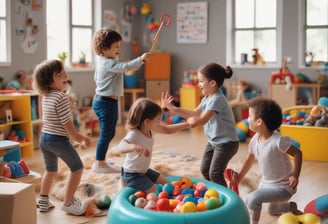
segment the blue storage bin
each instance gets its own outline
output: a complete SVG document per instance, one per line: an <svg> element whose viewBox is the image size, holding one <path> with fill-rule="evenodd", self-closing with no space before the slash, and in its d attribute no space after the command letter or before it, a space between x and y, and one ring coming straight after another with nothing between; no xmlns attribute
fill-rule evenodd
<svg viewBox="0 0 328 224"><path fill-rule="evenodd" d="M17 162L21 160L21 154L20 143L18 142L7 140L2 140L4 141L0 141L0 149L1 151L5 150L6 152L6 154L4 155L2 160L5 162L8 162L13 161Z"/></svg>

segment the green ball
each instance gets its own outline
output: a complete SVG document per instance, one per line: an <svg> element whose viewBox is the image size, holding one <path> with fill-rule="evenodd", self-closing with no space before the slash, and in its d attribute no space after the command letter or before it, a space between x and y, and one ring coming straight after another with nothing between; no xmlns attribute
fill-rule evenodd
<svg viewBox="0 0 328 224"><path fill-rule="evenodd" d="M216 197L211 197L205 201L206 207L209 210L217 208L219 208L221 204L220 199Z"/></svg>
<svg viewBox="0 0 328 224"><path fill-rule="evenodd" d="M132 194L128 197L128 201L134 206L135 202L137 198L134 194Z"/></svg>
<svg viewBox="0 0 328 224"><path fill-rule="evenodd" d="M100 198L99 202L97 203L97 207L100 209L108 209L110 206L111 202L111 198L107 195L102 195Z"/></svg>

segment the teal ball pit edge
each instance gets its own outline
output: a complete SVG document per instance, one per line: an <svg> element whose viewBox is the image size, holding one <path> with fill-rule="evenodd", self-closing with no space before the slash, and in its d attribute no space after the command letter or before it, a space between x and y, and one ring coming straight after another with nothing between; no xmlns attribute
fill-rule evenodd
<svg viewBox="0 0 328 224"><path fill-rule="evenodd" d="M234 192L218 184L198 178L190 178L193 183L202 182L206 184L207 188L211 188L216 189L219 193L222 204L220 208L215 209L202 212L188 213L177 213L153 211L135 207L129 203L128 199L129 195L135 192L136 190L128 187L123 189L114 197L107 216L107 224L155 224L199 224L203 223L210 224L250 224L249 217L247 208L241 198ZM171 181L179 180L182 177L176 176L168 176L167 178Z"/></svg>

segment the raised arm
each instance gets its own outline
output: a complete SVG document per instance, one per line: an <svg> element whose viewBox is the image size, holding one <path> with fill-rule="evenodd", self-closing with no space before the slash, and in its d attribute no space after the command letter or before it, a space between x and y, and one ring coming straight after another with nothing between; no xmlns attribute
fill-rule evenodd
<svg viewBox="0 0 328 224"><path fill-rule="evenodd" d="M190 117L200 116L201 111L197 108L194 110L190 110L184 109L177 107L172 104L173 98L174 97L170 96L168 92L162 92L161 98L161 102L162 108L170 110L171 112L180 116L186 119Z"/></svg>

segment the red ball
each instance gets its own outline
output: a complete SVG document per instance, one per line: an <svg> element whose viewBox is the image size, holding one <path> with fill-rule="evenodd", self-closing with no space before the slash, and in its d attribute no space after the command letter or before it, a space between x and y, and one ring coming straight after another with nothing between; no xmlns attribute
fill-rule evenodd
<svg viewBox="0 0 328 224"><path fill-rule="evenodd" d="M146 193L142 191L138 191L133 194L138 198L142 197L145 198L146 198Z"/></svg>
<svg viewBox="0 0 328 224"><path fill-rule="evenodd" d="M163 198L168 198L168 192L164 191L160 192L158 195L158 199Z"/></svg>
<svg viewBox="0 0 328 224"><path fill-rule="evenodd" d="M159 211L170 211L170 206L169 199L165 198L159 198L156 204L156 209Z"/></svg>

